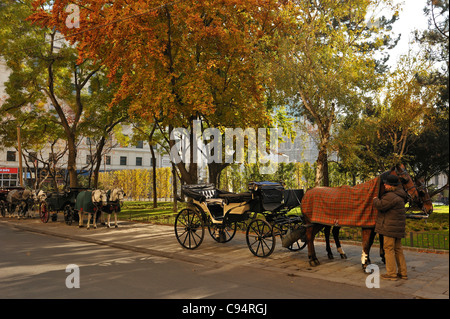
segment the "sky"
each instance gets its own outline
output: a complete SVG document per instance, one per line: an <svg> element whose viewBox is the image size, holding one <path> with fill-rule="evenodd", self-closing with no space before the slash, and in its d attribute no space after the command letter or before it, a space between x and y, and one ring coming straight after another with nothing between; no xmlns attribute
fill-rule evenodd
<svg viewBox="0 0 450 319"><path fill-rule="evenodd" d="M427 29L428 25L428 18L424 14L423 10L427 2L426 0L394 0L394 3L401 4L402 9L400 13L399 20L393 24L393 30L396 35L401 33L402 37L395 48L389 52L391 57L387 63L391 66L395 65L400 55L407 53L409 48L409 41L413 37L409 34L416 29L423 30Z"/></svg>

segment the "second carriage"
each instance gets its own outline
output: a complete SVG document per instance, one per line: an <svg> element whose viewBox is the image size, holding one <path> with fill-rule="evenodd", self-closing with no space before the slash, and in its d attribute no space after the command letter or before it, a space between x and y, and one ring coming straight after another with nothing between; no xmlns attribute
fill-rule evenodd
<svg viewBox="0 0 450 319"><path fill-rule="evenodd" d="M291 210L300 205L303 194L303 189L285 190L281 183L267 182L251 182L249 186L249 192L235 194L217 189L212 184L200 185L184 185L182 189L183 193L188 199L188 207L180 211L175 220L175 234L178 241L184 248L194 249L200 246L204 239L206 227L211 237L217 242L225 243L231 240L236 234L238 223L245 222L246 228L246 240L248 248L257 257L268 257L274 250L277 235L286 240L290 233L301 231L304 223L300 214L289 214ZM293 241L283 246L291 250L299 250L304 248L306 244L303 238L297 238Z"/></svg>
<svg viewBox="0 0 450 319"><path fill-rule="evenodd" d="M51 216L52 221L56 221L58 212L64 212L64 220L66 224L71 225L73 221L78 221L78 215L75 211L74 208L77 196L80 192L86 190L86 188L68 188L61 192L57 192L49 193L45 201L40 203L39 210L39 214L40 218L43 223L47 223Z"/></svg>

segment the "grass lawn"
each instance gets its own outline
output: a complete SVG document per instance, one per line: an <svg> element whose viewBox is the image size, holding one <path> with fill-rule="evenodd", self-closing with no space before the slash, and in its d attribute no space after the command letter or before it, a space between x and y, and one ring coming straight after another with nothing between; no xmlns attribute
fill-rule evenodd
<svg viewBox="0 0 450 319"><path fill-rule="evenodd" d="M171 216L176 214L178 212L173 212L173 202L157 202L157 208L153 208L153 202L147 201L130 201L128 202L124 202L119 215L119 218L128 220L145 221L150 221L156 218L164 216ZM185 204L178 202L178 211L185 207Z"/></svg>

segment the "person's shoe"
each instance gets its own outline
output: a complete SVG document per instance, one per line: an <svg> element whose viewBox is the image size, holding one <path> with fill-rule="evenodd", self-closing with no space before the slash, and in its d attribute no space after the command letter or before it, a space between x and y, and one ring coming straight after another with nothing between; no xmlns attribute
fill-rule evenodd
<svg viewBox="0 0 450 319"><path fill-rule="evenodd" d="M408 276L406 275L397 274L397 277L400 279L407 280L408 278Z"/></svg>
<svg viewBox="0 0 450 319"><path fill-rule="evenodd" d="M381 278L386 280L397 281L398 279L398 277L396 276L394 276L386 274L383 274L382 273Z"/></svg>

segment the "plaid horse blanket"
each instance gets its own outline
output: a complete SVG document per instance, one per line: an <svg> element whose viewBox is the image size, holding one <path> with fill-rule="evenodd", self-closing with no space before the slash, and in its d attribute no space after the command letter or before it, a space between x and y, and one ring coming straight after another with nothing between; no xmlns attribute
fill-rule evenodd
<svg viewBox="0 0 450 319"><path fill-rule="evenodd" d="M319 187L308 190L304 196L302 202L302 213L313 223L317 223L327 225L348 226L355 227L375 227L378 210L373 207L373 198L378 196L380 178L378 177L370 181L352 187L348 186L334 187Z"/></svg>

